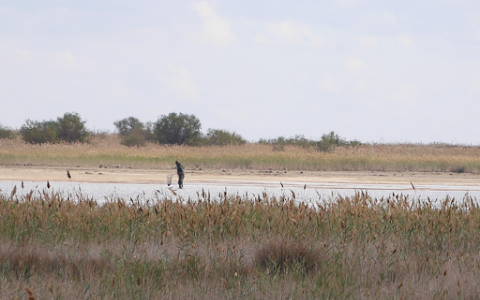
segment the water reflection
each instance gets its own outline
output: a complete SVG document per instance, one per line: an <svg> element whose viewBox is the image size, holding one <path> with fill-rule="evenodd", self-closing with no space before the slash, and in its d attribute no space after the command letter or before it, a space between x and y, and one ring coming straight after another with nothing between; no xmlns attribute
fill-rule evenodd
<svg viewBox="0 0 480 300"><path fill-rule="evenodd" d="M16 186L16 196L22 196L33 190L36 193L41 193L45 190L59 192L62 196L75 200L80 196L102 203L108 199L113 199L119 197L127 200L131 199L142 202L158 197L162 199L166 197L173 199L180 198L184 200L198 200L202 192L209 193L214 198L221 198L226 190L228 195L247 195L254 197L266 195L271 196L279 196L283 195L307 202L325 200L339 195L344 196L352 196L357 191L365 191L374 198L389 197L392 193L408 195L413 199L444 199L448 196L457 200L462 200L467 194L474 199L480 199L480 187L476 186L442 185L414 185L415 189L409 184L402 185L380 184L323 183L305 184L284 182L282 187L280 183L264 182L219 182L197 183L186 185L184 189L179 189L173 186L169 187L165 184L92 183L66 182L50 182L50 188L47 187L47 182L23 182L23 188L21 181L0 181L0 193L9 197Z"/></svg>

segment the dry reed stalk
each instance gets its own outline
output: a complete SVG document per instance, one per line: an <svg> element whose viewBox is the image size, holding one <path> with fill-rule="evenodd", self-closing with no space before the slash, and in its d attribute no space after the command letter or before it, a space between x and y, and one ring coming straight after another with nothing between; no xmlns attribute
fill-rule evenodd
<svg viewBox="0 0 480 300"><path fill-rule="evenodd" d="M321 298L347 298L357 294L359 298L388 298L394 293L409 299L434 299L436 291L473 299L479 292L476 279L480 274L479 243L480 209L474 198L455 201L451 198L420 200L397 194L377 200L362 192L348 197L339 197L311 206L299 203L291 197L209 195L204 192L197 195L198 199L159 197L148 204L116 198L99 205L87 199L74 202L63 198L53 190L30 197L16 196L18 203L0 195L0 268L7 282L20 282L27 277L39 296L48 292L48 286L41 290L39 281L58 283L57 273L62 271L62 284L76 283L74 298L83 297L86 287L93 293L106 292L101 288L108 287L120 299L136 298L140 292L148 299L167 295L178 299L181 288L187 288L187 294L213 298L226 298L234 292L247 298L256 298L248 291L259 290L272 300L287 290L297 299ZM282 273L268 272L271 267L257 268L254 261L265 250L263 257L282 258L275 265L287 264ZM266 240L288 241L265 249ZM321 252L305 252L302 243ZM307 259L315 263L305 265L301 262ZM59 295L63 292L59 289L54 292Z"/></svg>
<svg viewBox="0 0 480 300"><path fill-rule="evenodd" d="M103 141L86 144L31 145L18 141L13 142L0 140L0 163L27 163L40 164L47 163L60 166L70 166L81 164L85 166L112 165L121 165L139 168L167 168L177 159L184 161L188 167L258 169L267 168L297 170L303 169L318 170L380 170L403 171L413 170L417 171L480 172L480 148L444 145L411 145L407 144L391 145L364 145L348 148L340 147L331 152L319 152L312 148L305 148L293 146L286 146L284 151L272 151L271 146L258 144L248 144L240 146L223 146L201 147L169 146L150 144L141 148L131 148L120 145L118 140L113 139L107 142Z"/></svg>
<svg viewBox="0 0 480 300"><path fill-rule="evenodd" d="M32 290L31 290L27 287L25 287L26 292L27 290L28 296L28 300L36 300L35 296L34 295Z"/></svg>

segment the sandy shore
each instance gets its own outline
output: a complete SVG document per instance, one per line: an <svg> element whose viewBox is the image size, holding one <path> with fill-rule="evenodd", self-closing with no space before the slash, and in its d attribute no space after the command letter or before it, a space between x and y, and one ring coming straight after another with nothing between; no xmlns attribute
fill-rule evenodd
<svg viewBox="0 0 480 300"><path fill-rule="evenodd" d="M476 185L480 183L480 175L465 173L425 172L323 172L301 171L253 170L193 170L186 169L186 181L195 183L208 182L253 182L257 181L272 182L294 182L307 183L311 182L326 183L355 183L378 184L407 184L412 183L419 184ZM115 183L155 183L166 178L167 174L176 174L174 168L168 170L144 169L102 168L83 168L79 167L73 168L24 166L0 166L0 181L37 181L68 182ZM67 176L67 169L71 176L71 180Z"/></svg>

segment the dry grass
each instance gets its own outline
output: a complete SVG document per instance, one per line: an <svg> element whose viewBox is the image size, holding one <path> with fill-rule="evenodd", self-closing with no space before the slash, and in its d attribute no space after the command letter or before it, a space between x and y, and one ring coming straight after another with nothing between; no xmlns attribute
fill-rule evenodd
<svg viewBox="0 0 480 300"><path fill-rule="evenodd" d="M286 274L293 271L299 274L307 274L311 272L318 272L323 260L323 254L318 248L311 249L308 245L303 242L293 241L287 241L284 239L277 239L270 241L256 250L254 260L256 265L270 274L275 273L282 273Z"/></svg>
<svg viewBox="0 0 480 300"><path fill-rule="evenodd" d="M28 298L25 286L39 299L177 299L181 298L202 299L272 299L287 298L302 299L323 298L346 299L426 299L449 298L476 299L479 294L478 279L480 275L480 208L474 199L467 198L458 201L448 198L437 201L413 199L399 195L375 200L363 192L344 198L340 197L308 206L287 197L210 195L199 191L197 199L184 199L158 195L144 203L111 197L105 205L98 205L96 201L79 195L74 199L65 199L52 191L21 196L0 195L0 299Z"/></svg>
<svg viewBox="0 0 480 300"><path fill-rule="evenodd" d="M135 168L169 168L175 160L181 161L187 168L236 169L272 169L344 171L410 171L465 172L480 173L480 147L473 147L442 145L415 145L409 144L387 145L364 145L356 147L339 147L331 152L319 152L312 148L285 146L285 151L274 151L272 145L250 144L238 146L217 146L201 147L167 146L148 144L143 148L121 146L119 137L113 134L94 138L90 144L74 144L34 145L26 144L19 139L14 140L0 139L0 164L7 165L49 165L70 167L80 165L85 167L112 166L118 165Z"/></svg>

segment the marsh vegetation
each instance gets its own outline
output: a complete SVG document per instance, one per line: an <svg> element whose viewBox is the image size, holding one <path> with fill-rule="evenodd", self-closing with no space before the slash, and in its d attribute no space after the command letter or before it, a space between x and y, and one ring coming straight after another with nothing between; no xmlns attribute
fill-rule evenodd
<svg viewBox="0 0 480 300"><path fill-rule="evenodd" d="M120 165L132 168L165 168L172 165L173 161L180 160L187 168L238 169L242 170L257 169L331 171L402 171L480 173L480 147L472 146L441 144L390 144L362 143L356 140L349 141L334 132L323 134L319 140L306 139L302 134L289 138L261 139L257 142L248 142L238 133L217 129L208 129L206 134L201 133L201 121L194 115L172 113L160 116L156 122L143 122L133 116L114 122L118 133L98 132L89 132L85 126L86 122L76 113L65 113L62 117L48 121L35 121L27 120L19 132L0 125L0 165L27 165L76 166L93 167L101 165Z"/></svg>
<svg viewBox="0 0 480 300"><path fill-rule="evenodd" d="M277 299L282 298L303 299L322 298L345 299L393 299L477 298L479 292L480 260L478 254L480 250L480 209L475 200L468 198L454 202L450 198L422 201L398 195L375 200L363 192L347 197L339 197L308 206L295 201L294 196L269 197L265 195L247 196L212 195L200 191L195 199L182 199L175 196L158 196L141 203L133 199L110 198L103 206L79 193L74 199L63 198L52 190L19 196L13 193L0 196L0 294L2 298L27 298L27 287L36 299L206 299Z"/></svg>
<svg viewBox="0 0 480 300"><path fill-rule="evenodd" d="M128 147L121 144L122 138L115 134L102 133L92 137L89 143L28 144L19 139L0 139L0 165L69 166L91 167L120 165L133 168L159 169L170 168L176 160L180 161L189 169L201 168L206 169L237 169L241 170L258 169L327 171L404 171L474 173L480 173L480 147L455 146L442 144L366 144L353 146L338 146L329 151L320 151L316 148L296 145L284 145L282 151L275 150L271 144L249 143L240 145L212 146L197 146L161 145L154 143L146 143L144 147Z"/></svg>

